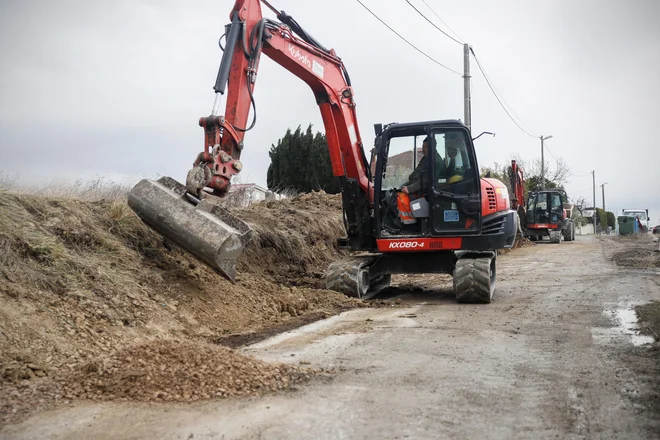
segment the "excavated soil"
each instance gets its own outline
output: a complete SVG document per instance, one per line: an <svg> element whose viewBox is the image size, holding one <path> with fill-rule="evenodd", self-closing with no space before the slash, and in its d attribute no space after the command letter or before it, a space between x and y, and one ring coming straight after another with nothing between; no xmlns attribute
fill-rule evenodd
<svg viewBox="0 0 660 440"><path fill-rule="evenodd" d="M152 399L167 384L162 399L177 400L187 392L197 398L224 396L276 389L272 377L276 372L290 384L294 373L277 367L266 367L217 345L237 346L301 324L366 304L323 289L325 267L342 254L335 248L335 241L343 232L340 198L320 192L280 201L262 203L233 211L251 225L255 234L238 261L237 284L232 284L145 227L121 199L93 201L19 195L0 191L0 382L1 419L6 423L24 414L24 408L44 406L80 398ZM231 365L244 364L247 371L231 367L227 372L235 380L226 382L207 371L224 359ZM208 388L200 387L196 380L207 380ZM165 364L162 374L150 368ZM134 377L130 371L142 371Z"/></svg>
<svg viewBox="0 0 660 440"><path fill-rule="evenodd" d="M635 308L637 315L641 332L653 336L656 341L660 341L660 301L654 301L647 304L642 305Z"/></svg>
<svg viewBox="0 0 660 440"><path fill-rule="evenodd" d="M651 406L656 414L660 415L660 350L660 301L650 301L635 307L638 328L640 333L654 338L654 342L650 345L639 347L632 347L620 354L622 358L630 369L635 372L638 378L645 386L645 390L638 396L634 396L641 404ZM660 284L660 273L657 269L660 265L660 246L653 236L645 234L630 236L606 236L600 237L604 254L617 265L627 269L644 271L647 275L650 283Z"/></svg>
<svg viewBox="0 0 660 440"><path fill-rule="evenodd" d="M44 410L60 404L68 404L77 398L98 401L191 402L231 396L259 395L289 388L293 385L308 379L321 370L283 364L277 365L268 364L235 352L228 348L201 342L173 340L164 340L133 346L102 358L82 364L69 371L54 372L51 377L25 382L14 383L0 389L0 407L3 423L18 418L36 410ZM29 365L35 373L47 371L43 366Z"/></svg>
<svg viewBox="0 0 660 440"><path fill-rule="evenodd" d="M630 236L601 236L602 247L606 256L617 265L627 268L647 270L650 282L660 285L660 274L657 270L660 266L660 245L655 237L645 234ZM640 305L635 308L641 332L654 337L660 350L660 302L652 301L646 304Z"/></svg>
<svg viewBox="0 0 660 440"><path fill-rule="evenodd" d="M607 246L605 246L606 253L617 265L641 269L647 269L660 268L660 251L659 243L653 240L655 238L647 234L640 234L631 236L605 236L601 238L606 241Z"/></svg>

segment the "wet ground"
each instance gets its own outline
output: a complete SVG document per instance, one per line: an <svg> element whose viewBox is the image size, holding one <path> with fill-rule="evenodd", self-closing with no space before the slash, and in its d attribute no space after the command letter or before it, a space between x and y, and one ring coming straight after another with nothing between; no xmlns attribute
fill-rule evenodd
<svg viewBox="0 0 660 440"><path fill-rule="evenodd" d="M498 257L498 286L492 305L456 305L451 292L451 280L443 276L419 276L415 290L400 296L403 307L357 309L246 346L242 350L261 359L337 369L335 374L321 375L294 391L255 398L221 400L191 405L139 404L84 404L37 415L19 425L6 427L0 434L2 438L96 439L123 438L193 439L350 438L482 438L507 439L572 438L639 439L660 437L660 417L657 411L657 346L651 337L639 334L634 307L660 298L658 270L642 270L617 267L606 258L600 240L580 235L575 243L541 243Z"/></svg>

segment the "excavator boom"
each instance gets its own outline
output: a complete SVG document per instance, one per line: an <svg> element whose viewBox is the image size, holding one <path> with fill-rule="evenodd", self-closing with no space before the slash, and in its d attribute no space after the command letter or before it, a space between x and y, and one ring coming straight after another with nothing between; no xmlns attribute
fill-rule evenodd
<svg viewBox="0 0 660 440"><path fill-rule="evenodd" d="M228 193L232 180L243 168L240 157L245 144L245 135L254 125L256 118L248 125L249 109L256 106L254 93L260 57L263 53L309 85L321 112L334 176L340 177L351 198L345 199L344 210L348 235L358 239L363 233L367 208L373 203L373 188L370 181L368 161L365 156L356 117L354 95L346 69L334 50L325 48L312 37L288 14L276 11L279 22L263 17L259 0L236 0L230 15L231 23L227 26L224 53L214 87L216 98L211 115L200 118L199 125L204 129L204 143L183 185L168 176L156 181L145 179L138 183L129 194L129 205L145 223L210 266L230 280L235 281L235 261L250 236L250 228L245 222L218 206L218 201ZM225 115L217 115L222 95L226 100Z"/></svg>

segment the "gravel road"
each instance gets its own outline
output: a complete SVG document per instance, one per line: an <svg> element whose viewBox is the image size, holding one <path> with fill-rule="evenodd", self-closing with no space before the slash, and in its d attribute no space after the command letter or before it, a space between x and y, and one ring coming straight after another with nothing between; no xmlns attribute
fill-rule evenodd
<svg viewBox="0 0 660 440"><path fill-rule="evenodd" d="M416 282L419 288L400 296L403 307L354 310L245 347L244 351L262 359L336 369L335 374L321 375L292 391L255 398L229 399L190 405L142 404L82 404L36 415L20 424L3 428L0 438L111 439L124 438L193 439L368 438L529 439L560 438L644 439L660 437L660 418L652 403L658 397L655 379L644 376L645 364L658 361L647 355L652 339L635 332L633 306L660 297L657 272L626 269L615 266L605 258L602 244L597 238L578 236L576 242L559 244L541 243L499 257L497 293L491 305L459 305L452 299L450 278L439 276L420 276Z"/></svg>

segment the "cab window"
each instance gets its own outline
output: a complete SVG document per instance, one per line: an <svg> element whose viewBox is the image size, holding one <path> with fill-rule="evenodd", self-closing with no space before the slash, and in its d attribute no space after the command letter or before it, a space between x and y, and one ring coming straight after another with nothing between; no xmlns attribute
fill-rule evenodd
<svg viewBox="0 0 660 440"><path fill-rule="evenodd" d="M434 161L435 159L435 185L436 189L450 191L455 193L459 192L463 193L476 192L476 185L475 172L476 168L473 164L472 159L468 151L469 140L465 131L448 129L434 131L433 135L435 146Z"/></svg>

